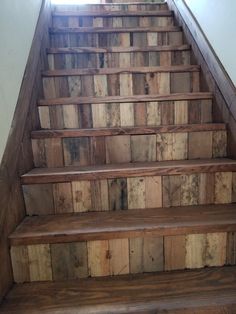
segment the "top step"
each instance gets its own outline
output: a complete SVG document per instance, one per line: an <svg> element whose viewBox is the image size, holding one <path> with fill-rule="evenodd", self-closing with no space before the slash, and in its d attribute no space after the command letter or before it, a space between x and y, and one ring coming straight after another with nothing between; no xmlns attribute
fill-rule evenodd
<svg viewBox="0 0 236 314"><path fill-rule="evenodd" d="M150 10L163 11L168 10L168 8L167 3L148 2L130 3L129 4L127 0L127 3L115 3L97 4L75 5L58 5L54 6L54 10L55 12L68 11L90 11L94 12L101 11L118 11L122 10L127 11L133 11Z"/></svg>
<svg viewBox="0 0 236 314"><path fill-rule="evenodd" d="M129 16L129 17L133 16L138 17L138 16L145 17L149 17L147 16L154 17L152 16L158 17L156 16L167 17L172 17L173 15L173 11L166 10L158 11L154 10L148 11L124 11L126 10L120 11L81 11L77 10L79 11L61 11L57 12L57 11L52 13L53 17L69 17L67 16L74 17L118 17Z"/></svg>

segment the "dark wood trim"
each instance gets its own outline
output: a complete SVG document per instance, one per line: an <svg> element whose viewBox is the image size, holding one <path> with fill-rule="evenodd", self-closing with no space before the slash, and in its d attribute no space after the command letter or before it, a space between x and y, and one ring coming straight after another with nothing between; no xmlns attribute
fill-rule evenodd
<svg viewBox="0 0 236 314"><path fill-rule="evenodd" d="M122 211L97 212L78 214L68 214L28 217L21 223L10 237L10 242L12 246L23 245L74 242L100 240L154 236L171 236L200 233L223 232L232 232L236 231L236 218L235 213L236 209L236 205L228 204L222 205L207 205L189 206L169 208L137 209Z"/></svg>
<svg viewBox="0 0 236 314"><path fill-rule="evenodd" d="M38 101L38 106L44 106L63 105L78 104L76 105L89 104L112 103L146 102L167 101L189 100L193 100L200 99L200 100L207 99L212 99L212 93L206 92L197 92L193 93L179 93L167 94L159 95L161 94L145 95L123 96L116 96L94 97L70 97L64 98L42 99Z"/></svg>
<svg viewBox="0 0 236 314"><path fill-rule="evenodd" d="M53 183L68 182L72 181L104 179L129 177L148 176L175 175L197 173L202 173L206 172L210 173L219 172L236 172L236 161L222 158L222 159L191 160L169 161L138 163L111 164L103 165L76 167L52 168L36 168L21 177L22 184L36 184Z"/></svg>
<svg viewBox="0 0 236 314"><path fill-rule="evenodd" d="M190 45L184 44L186 45L170 46L172 45L164 46L160 46L138 47L109 47L105 48L93 47L79 47L57 48L48 48L47 51L48 54L69 54L90 53L115 53L136 52L147 52L168 51L183 51L190 50Z"/></svg>
<svg viewBox="0 0 236 314"><path fill-rule="evenodd" d="M120 33L139 32L137 33L144 32L178 32L182 30L181 27L171 26L167 26L169 27L149 27L129 28L113 28L93 27L80 27L76 28L64 27L60 27L50 28L49 31L52 34L58 34L65 33L63 34L72 33Z"/></svg>
<svg viewBox="0 0 236 314"><path fill-rule="evenodd" d="M8 236L24 217L25 213L25 208L23 196L20 183L20 175L30 170L33 166L33 161L32 150L30 140L30 135L32 130L39 127L39 121L37 109L37 99L43 95L40 83L41 70L47 66L47 58L45 49L49 41L48 31L47 30L50 24L51 17L50 0L43 0L41 9L33 40L19 94L10 132L0 167L0 262L0 301L12 284L12 274L8 243Z"/></svg>
<svg viewBox="0 0 236 314"><path fill-rule="evenodd" d="M96 12L89 11L85 11L81 10L79 11L57 11L53 12L53 17L104 17L116 17L129 16L127 17L136 16L148 16L165 17L169 17L173 16L173 12L168 10L167 11L161 10L163 11L155 11L157 10L149 11L99 11L101 12L95 11Z"/></svg>
<svg viewBox="0 0 236 314"><path fill-rule="evenodd" d="M112 136L119 135L137 135L148 134L171 133L196 132L213 131L226 130L226 125L220 123L216 124L208 123L206 124L195 124L173 125L158 126L150 127L152 126L142 127L122 127L104 128L82 129L75 129L53 130L44 130L34 131L30 134L32 139L60 138L86 137Z"/></svg>
<svg viewBox="0 0 236 314"><path fill-rule="evenodd" d="M236 88L229 77L217 56L198 23L187 6L184 0L167 0L169 8L174 11L178 24L182 27L187 40L191 46L198 63L201 67L203 79L202 80L202 88L207 87L213 94L215 99L213 109L213 118L215 122L224 122L229 124L229 132L228 143L229 150L228 152L231 157L236 157Z"/></svg>

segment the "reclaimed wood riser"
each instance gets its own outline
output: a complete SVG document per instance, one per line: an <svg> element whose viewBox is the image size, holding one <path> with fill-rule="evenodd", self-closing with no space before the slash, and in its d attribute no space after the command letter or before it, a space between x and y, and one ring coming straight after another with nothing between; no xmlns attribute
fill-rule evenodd
<svg viewBox="0 0 236 314"><path fill-rule="evenodd" d="M133 73L107 74L100 74L76 75L70 76L70 75L50 77L43 77L43 85L44 95L46 99L63 97L94 96L127 96L144 94L144 95L176 93L180 93L199 92L199 71L189 72L174 72L176 73L168 72L158 73L158 70L150 73Z"/></svg>
<svg viewBox="0 0 236 314"><path fill-rule="evenodd" d="M192 234L176 236L151 237L124 239L117 239L97 241L33 245L11 247L11 255L15 282L40 281L56 281L80 278L103 276L152 272L186 269L192 269L205 267L220 266L231 263L231 243L230 238L232 235L225 232L218 233Z"/></svg>
<svg viewBox="0 0 236 314"><path fill-rule="evenodd" d="M76 34L70 33L65 34L63 33L51 33L51 47L109 47L116 46L129 47L136 46L140 47L168 45L181 45L184 43L183 39L183 35L181 31L167 32L132 32L128 32L116 33L74 33Z"/></svg>
<svg viewBox="0 0 236 314"><path fill-rule="evenodd" d="M139 11L153 11L151 10L160 11L164 11L168 10L168 8L167 3L144 3L146 2L138 3L139 2L134 3L130 3L126 2L128 3L113 3L99 4L69 5L65 5L55 6L54 9L54 13L59 12L72 11L76 12L81 11L86 11L99 12L103 11L107 12L122 11L134 12Z"/></svg>
<svg viewBox="0 0 236 314"><path fill-rule="evenodd" d="M211 99L207 99L170 101L163 101L141 102L117 103L113 102L109 103L91 104L80 104L78 105L69 103L70 99L67 100L64 98L65 105L54 105L52 100L52 105L39 107L39 112L41 127L43 129L59 129L82 128L111 127L140 126L184 124L207 123L212 122L212 103Z"/></svg>
<svg viewBox="0 0 236 314"><path fill-rule="evenodd" d="M217 172L215 173L205 173L176 175L131 177L127 178L125 175L121 178L94 180L90 181L86 180L76 181L76 179L65 182L57 183L37 184L23 185L27 215L36 215L55 214L77 212L118 210L123 210L140 208L153 208L175 206L182 206L204 204L224 204L236 201L236 177L235 173L229 172Z"/></svg>
<svg viewBox="0 0 236 314"><path fill-rule="evenodd" d="M226 157L227 137L227 131L218 131L181 132L138 135L127 135L78 137L58 138L32 139L32 146L33 150L35 167L52 167L75 166L83 166L101 164L108 164L136 162L175 160L180 160L205 158L215 158Z"/></svg>
<svg viewBox="0 0 236 314"><path fill-rule="evenodd" d="M173 17L169 16L125 16L101 17L103 16L98 17L76 16L53 16L53 27L104 27L111 28L122 27L126 28L127 27L158 27L173 26L174 22ZM168 10L167 14L172 14ZM119 13L116 14L119 15ZM145 13L142 14L145 15Z"/></svg>
<svg viewBox="0 0 236 314"><path fill-rule="evenodd" d="M158 66L185 65L194 64L194 61L191 61L191 53L189 50L181 51L174 51L134 52L112 53L84 53L74 54L76 53L50 54L48 56L49 70L62 69L87 68L131 67L152 66Z"/></svg>

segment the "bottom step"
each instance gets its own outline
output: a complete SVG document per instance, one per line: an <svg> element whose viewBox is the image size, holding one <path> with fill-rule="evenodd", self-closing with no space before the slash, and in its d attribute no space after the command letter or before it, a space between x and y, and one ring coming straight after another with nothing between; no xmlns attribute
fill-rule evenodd
<svg viewBox="0 0 236 314"><path fill-rule="evenodd" d="M43 313L58 314L81 314L92 314L138 313L155 314L173 313L184 314L207 314L236 314L236 267L222 267L209 269L189 271L178 271L166 273L137 275L133 276L122 276L110 278L104 277L93 279L84 279L76 281L70 281L54 283L32 283L15 285L0 308L0 313L25 314Z"/></svg>

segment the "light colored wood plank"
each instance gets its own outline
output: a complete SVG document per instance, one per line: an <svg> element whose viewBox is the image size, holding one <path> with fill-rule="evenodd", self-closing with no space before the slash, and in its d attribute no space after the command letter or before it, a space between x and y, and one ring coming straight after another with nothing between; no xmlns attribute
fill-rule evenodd
<svg viewBox="0 0 236 314"><path fill-rule="evenodd" d="M132 74L120 74L119 78L120 82L120 95L123 96L129 96L133 95L133 85Z"/></svg>
<svg viewBox="0 0 236 314"><path fill-rule="evenodd" d="M62 111L63 109L64 126L66 129L69 128L79 128L79 120L78 115L79 117L78 106L76 105L64 105Z"/></svg>
<svg viewBox="0 0 236 314"><path fill-rule="evenodd" d="M225 131L214 131L213 134L213 146L212 151L213 149L212 156L214 158L227 157L227 132Z"/></svg>
<svg viewBox="0 0 236 314"><path fill-rule="evenodd" d="M184 235L179 235L181 236L168 236L164 237L164 252L165 270L167 271L179 269L184 269L185 267L185 255L186 239Z"/></svg>
<svg viewBox="0 0 236 314"><path fill-rule="evenodd" d="M122 67L130 67L131 65L131 54L129 53L119 53L119 66Z"/></svg>
<svg viewBox="0 0 236 314"><path fill-rule="evenodd" d="M145 177L145 202L146 208L155 208L162 207L162 178L159 176L151 176L149 177Z"/></svg>
<svg viewBox="0 0 236 314"><path fill-rule="evenodd" d="M170 73L158 73L158 89L159 89L158 93L161 94L166 94L170 93Z"/></svg>
<svg viewBox="0 0 236 314"><path fill-rule="evenodd" d="M114 240L109 240L109 244L110 264L110 273L111 275L115 275L128 274L129 272L129 240L127 239L112 239Z"/></svg>
<svg viewBox="0 0 236 314"><path fill-rule="evenodd" d="M128 135L120 136L109 136L105 138L106 148L106 162L109 163L117 163L130 162L131 160L131 151L130 136Z"/></svg>
<svg viewBox="0 0 236 314"><path fill-rule="evenodd" d="M40 124L42 129L50 129L51 125L50 120L49 107L43 106L45 107L41 106L37 109L39 110L39 114Z"/></svg>
<svg viewBox="0 0 236 314"><path fill-rule="evenodd" d="M109 210L109 205L108 186L108 181L106 180L97 180L91 182L91 186L92 202L92 210L95 211L105 211Z"/></svg>
<svg viewBox="0 0 236 314"><path fill-rule="evenodd" d="M92 210L91 190L91 186L90 181L76 181L72 182L72 188L73 202L74 212L86 212Z"/></svg>
<svg viewBox="0 0 236 314"><path fill-rule="evenodd" d="M186 259L185 264L186 262L186 268L200 268L205 266L205 258L206 238L206 234L191 234L186 236Z"/></svg>
<svg viewBox="0 0 236 314"><path fill-rule="evenodd" d="M94 128L99 127L106 127L107 125L107 119L106 114L107 116L106 108L106 104L92 104L92 114L93 126Z"/></svg>
<svg viewBox="0 0 236 314"><path fill-rule="evenodd" d="M29 267L29 263L28 252L27 246L14 246L12 247L11 248L11 258L12 266L14 281L17 283L22 283L28 281L30 281Z"/></svg>
<svg viewBox="0 0 236 314"><path fill-rule="evenodd" d="M231 203L232 199L232 172L216 172L215 175L215 204L227 203Z"/></svg>
<svg viewBox="0 0 236 314"><path fill-rule="evenodd" d="M141 177L136 177L134 178L127 178L127 182L128 200L128 208L131 209L145 208L145 178Z"/></svg>
<svg viewBox="0 0 236 314"><path fill-rule="evenodd" d="M132 103L120 103L120 120L121 126L134 126L134 104Z"/></svg>
<svg viewBox="0 0 236 314"><path fill-rule="evenodd" d="M167 160L180 160L187 159L187 144L188 134L186 133L165 133L161 134L157 134L156 139L157 137L157 159L158 161Z"/></svg>
<svg viewBox="0 0 236 314"><path fill-rule="evenodd" d="M52 274L51 261L50 248L49 244L41 244L39 245L30 245L27 247L28 251L29 262L30 280L33 281L43 281L52 280Z"/></svg>
<svg viewBox="0 0 236 314"><path fill-rule="evenodd" d="M92 277L99 276L105 276L110 275L110 262L109 245L109 241L105 240L103 241L90 241L87 243L88 251L88 263L89 273Z"/></svg>
<svg viewBox="0 0 236 314"><path fill-rule="evenodd" d="M58 213L66 213L73 212L73 205L72 192L71 183L67 182L63 183L59 183L53 184L53 190L54 202L55 212Z"/></svg>
<svg viewBox="0 0 236 314"><path fill-rule="evenodd" d="M175 124L187 124L188 122L188 101L176 101L174 102L175 110Z"/></svg>
<svg viewBox="0 0 236 314"><path fill-rule="evenodd" d="M158 102L149 102L146 104L147 108L147 125L160 125L161 123L161 113L160 106Z"/></svg>
<svg viewBox="0 0 236 314"><path fill-rule="evenodd" d="M131 238L129 239L130 257L129 255L130 263L130 273L134 274L137 273L142 273L143 271L143 238Z"/></svg>
<svg viewBox="0 0 236 314"><path fill-rule="evenodd" d="M207 247L206 256L206 265L209 266L221 266L225 265L226 261L226 253L227 237L227 233L208 233L206 239L206 249Z"/></svg>
<svg viewBox="0 0 236 314"><path fill-rule="evenodd" d="M108 95L107 80L107 76L105 75L94 75L94 86L95 96L99 97L100 96L106 96Z"/></svg>

